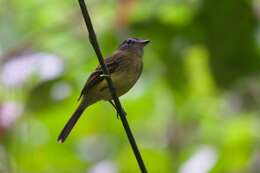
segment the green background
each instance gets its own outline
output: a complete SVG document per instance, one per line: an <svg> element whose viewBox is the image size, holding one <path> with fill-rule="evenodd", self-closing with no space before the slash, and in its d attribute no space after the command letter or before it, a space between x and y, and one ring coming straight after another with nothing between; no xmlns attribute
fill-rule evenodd
<svg viewBox="0 0 260 173"><path fill-rule="evenodd" d="M121 100L128 115L127 117L138 144L149 173L260 173L260 167L260 8L260 0L221 0L215 1L203 0L90 0L87 3L104 57L110 55L125 38L134 37L150 39L152 43L145 48L144 61L144 71L139 81ZM61 145L56 142L57 136L65 123L77 105L77 98L88 76L98 63L93 50L88 41L88 35L77 1L29 0L0 0L0 173L130 173L139 172L138 166L124 132L121 122L117 119L115 110L107 102L100 102L90 107L84 114L66 142Z"/></svg>

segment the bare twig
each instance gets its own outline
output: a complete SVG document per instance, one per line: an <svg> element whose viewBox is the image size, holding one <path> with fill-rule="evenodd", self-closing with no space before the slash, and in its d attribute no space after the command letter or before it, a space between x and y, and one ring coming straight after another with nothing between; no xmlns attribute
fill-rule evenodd
<svg viewBox="0 0 260 173"><path fill-rule="evenodd" d="M128 122L126 118L126 114L121 104L119 99L116 94L116 91L113 85L113 83L109 75L109 72L104 62L104 60L102 54L100 50L96 36L86 5L84 1L85 0L78 0L79 2L80 7L89 33L89 39L91 44L94 49L100 64L103 72L106 77L107 82L117 111L119 115L130 143L138 163L141 171L143 173L147 173L147 171L140 153L130 128Z"/></svg>

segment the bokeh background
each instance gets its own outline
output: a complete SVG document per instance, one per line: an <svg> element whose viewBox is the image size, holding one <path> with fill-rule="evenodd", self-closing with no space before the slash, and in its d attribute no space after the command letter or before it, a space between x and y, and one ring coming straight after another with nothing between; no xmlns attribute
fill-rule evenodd
<svg viewBox="0 0 260 173"><path fill-rule="evenodd" d="M151 44L145 48L144 71L141 78L132 90L121 98L123 104L128 114L128 119L147 167L150 173L260 173L260 0L220 0L216 1L200 0L88 0L87 3L103 54L108 57L123 40L129 37L137 37L151 39ZM138 166L128 142L121 123L116 117L116 113L109 103L101 102L90 107L84 114L66 142L61 145L56 142L57 136L77 105L77 98L89 74L98 63L95 54L88 41L88 36L77 1L29 0L0 0L0 173L130 173L139 172Z"/></svg>

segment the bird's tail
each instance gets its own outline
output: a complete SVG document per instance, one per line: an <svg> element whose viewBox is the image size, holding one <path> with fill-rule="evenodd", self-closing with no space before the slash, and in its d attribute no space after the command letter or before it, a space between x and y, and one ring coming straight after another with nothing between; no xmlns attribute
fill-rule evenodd
<svg viewBox="0 0 260 173"><path fill-rule="evenodd" d="M81 103L79 106L70 118L69 120L64 127L60 134L58 138L58 142L61 143L63 143L66 139L70 133L72 129L82 114L86 108L86 106L83 106Z"/></svg>

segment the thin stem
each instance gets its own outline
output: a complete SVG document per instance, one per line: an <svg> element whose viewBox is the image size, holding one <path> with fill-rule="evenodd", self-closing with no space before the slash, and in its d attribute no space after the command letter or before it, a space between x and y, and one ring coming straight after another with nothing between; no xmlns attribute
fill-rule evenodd
<svg viewBox="0 0 260 173"><path fill-rule="evenodd" d="M116 94L116 90L115 89L112 81L109 75L110 75L107 67L105 63L100 49L98 43L94 29L87 9L86 4L83 0L78 0L84 19L86 25L89 33L89 40L96 54L102 69L103 73L107 76L106 79L113 99L115 104L116 109L119 115L123 125L129 141L136 158L139 165L139 167L142 173L147 173L147 171L144 163L138 148L134 137L132 133L125 115L126 115L124 110L121 104L119 99Z"/></svg>

